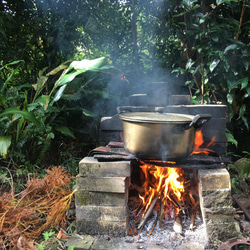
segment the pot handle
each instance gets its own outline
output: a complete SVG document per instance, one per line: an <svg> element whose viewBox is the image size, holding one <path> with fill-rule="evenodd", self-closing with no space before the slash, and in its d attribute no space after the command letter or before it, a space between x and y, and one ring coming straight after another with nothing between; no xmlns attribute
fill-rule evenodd
<svg viewBox="0 0 250 250"><path fill-rule="evenodd" d="M208 122L211 118L211 115L209 114L198 114L194 116L190 124L189 123L189 127L193 127L192 126L196 128L197 128L201 127L204 123Z"/></svg>
<svg viewBox="0 0 250 250"><path fill-rule="evenodd" d="M164 113L165 107L155 107L155 112L162 113Z"/></svg>

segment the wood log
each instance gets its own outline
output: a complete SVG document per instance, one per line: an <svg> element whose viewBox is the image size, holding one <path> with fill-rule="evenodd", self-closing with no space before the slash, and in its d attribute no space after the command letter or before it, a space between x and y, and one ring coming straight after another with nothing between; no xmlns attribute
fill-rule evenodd
<svg viewBox="0 0 250 250"><path fill-rule="evenodd" d="M182 234L182 221L181 214L179 213L177 214L176 215L175 220L173 228L176 233Z"/></svg>
<svg viewBox="0 0 250 250"><path fill-rule="evenodd" d="M158 193L153 200L151 204L146 212L144 216L141 220L137 228L139 229L146 223L147 219L151 214L152 213L156 203L158 199Z"/></svg>
<svg viewBox="0 0 250 250"><path fill-rule="evenodd" d="M194 209L191 215L191 219L189 229L192 230L194 229L194 224L196 212L195 213Z"/></svg>
<svg viewBox="0 0 250 250"><path fill-rule="evenodd" d="M160 214L159 225L160 229L162 226L163 219L164 215L164 211L165 203L163 198L161 201L161 204Z"/></svg>

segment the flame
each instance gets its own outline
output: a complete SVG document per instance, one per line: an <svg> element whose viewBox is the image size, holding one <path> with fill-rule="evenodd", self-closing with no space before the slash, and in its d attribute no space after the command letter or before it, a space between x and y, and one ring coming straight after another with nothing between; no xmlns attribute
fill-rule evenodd
<svg viewBox="0 0 250 250"><path fill-rule="evenodd" d="M156 199L163 197L163 199L170 199L170 195L176 199L181 200L182 195L184 192L184 180L179 180L183 175L183 170L179 168L169 167L163 167L157 166L153 164L145 163L141 161L141 165L140 166L144 174L145 180L142 186L144 189L144 194L139 196L145 208L144 214L150 206L152 202Z"/></svg>
<svg viewBox="0 0 250 250"><path fill-rule="evenodd" d="M197 130L195 134L194 145L193 151L190 155L196 154L200 154L203 153L207 155L210 155L208 154L212 151L207 147L212 146L215 144L215 139L216 137L214 136L209 143L205 148L201 148L202 144L203 146L204 141L203 137L202 130Z"/></svg>

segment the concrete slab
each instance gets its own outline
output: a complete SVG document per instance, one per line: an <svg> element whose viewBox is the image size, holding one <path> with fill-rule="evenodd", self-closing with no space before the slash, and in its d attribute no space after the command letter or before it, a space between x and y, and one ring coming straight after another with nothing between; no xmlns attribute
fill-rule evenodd
<svg viewBox="0 0 250 250"><path fill-rule="evenodd" d="M155 242L150 242L130 240L126 237L113 237L107 236L99 237L101 236L80 235L76 234L69 239L66 244L66 247L74 246L74 250L129 250L136 250L140 249L145 250L165 250L170 248L167 244ZM204 246L199 244L190 242L187 242L175 247L170 249L181 250L205 250Z"/></svg>

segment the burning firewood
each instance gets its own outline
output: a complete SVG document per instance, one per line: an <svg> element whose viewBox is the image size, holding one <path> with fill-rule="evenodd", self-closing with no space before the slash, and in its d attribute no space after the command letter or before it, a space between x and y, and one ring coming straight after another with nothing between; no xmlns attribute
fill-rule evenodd
<svg viewBox="0 0 250 250"><path fill-rule="evenodd" d="M151 204L146 212L144 216L141 220L137 228L140 229L146 222L148 218L151 214L152 213L156 203L158 199L158 196L156 195Z"/></svg>
<svg viewBox="0 0 250 250"><path fill-rule="evenodd" d="M184 177L184 171L178 168L159 167L153 164L147 164L143 163L141 167L143 174L144 172L143 184L141 188L136 185L132 188L137 190L139 194L140 204L133 212L134 214L135 224L139 230L138 238L144 227L150 236L159 220L159 227L164 230L164 225L168 223L174 223L173 228L176 233L182 234L183 228L182 223L188 215L191 215L190 230L194 230L194 222L196 214L199 208L199 201L197 201L198 194L195 187L191 181L186 181ZM154 218L150 217L152 213L156 214Z"/></svg>
<svg viewBox="0 0 250 250"><path fill-rule="evenodd" d="M175 220L173 228L176 233L182 234L182 218L181 213L177 213L179 214L176 214Z"/></svg>
<svg viewBox="0 0 250 250"><path fill-rule="evenodd" d="M163 198L161 201L160 216L159 227L162 228L162 224L164 215L164 212L165 202Z"/></svg>

